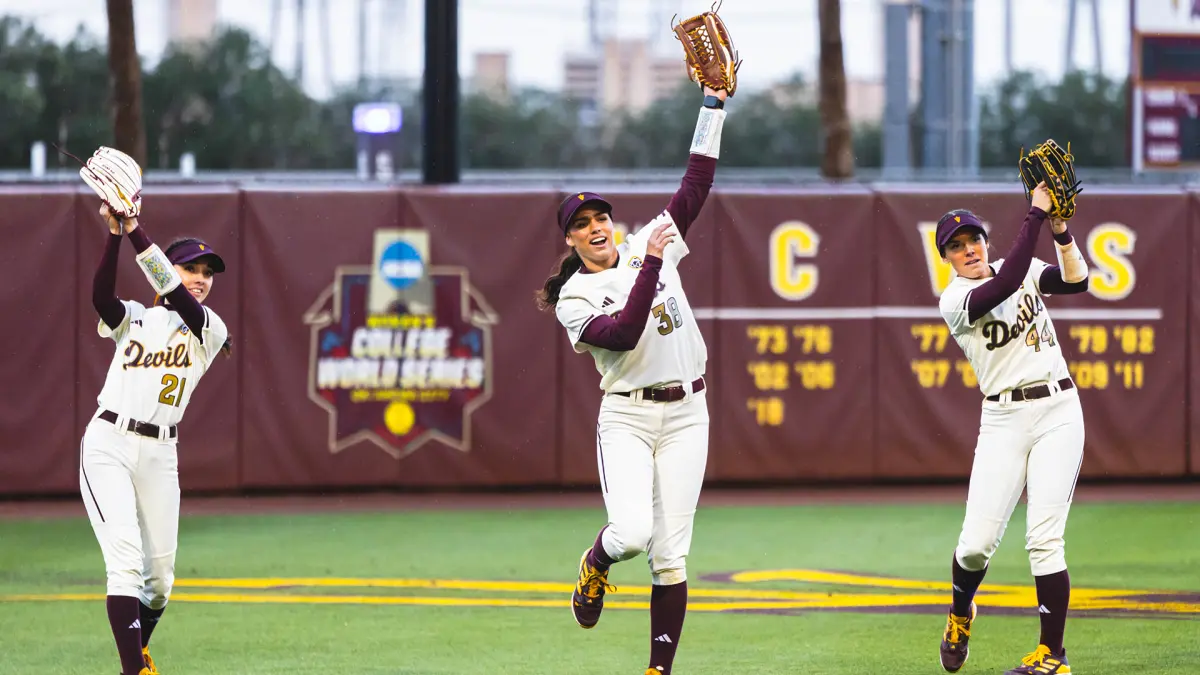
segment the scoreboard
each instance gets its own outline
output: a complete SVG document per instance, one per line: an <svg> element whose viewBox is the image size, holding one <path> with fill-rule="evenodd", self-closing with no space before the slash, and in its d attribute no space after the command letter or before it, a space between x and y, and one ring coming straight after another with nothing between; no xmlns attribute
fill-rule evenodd
<svg viewBox="0 0 1200 675"><path fill-rule="evenodd" d="M1151 170L1194 169L1200 166L1200 0L1134 0L1132 10L1132 129L1133 162L1135 171Z"/></svg>

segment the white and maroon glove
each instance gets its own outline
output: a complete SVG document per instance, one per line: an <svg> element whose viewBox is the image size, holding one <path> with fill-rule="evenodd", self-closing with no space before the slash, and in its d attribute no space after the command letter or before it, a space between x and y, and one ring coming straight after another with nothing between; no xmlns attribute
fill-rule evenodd
<svg viewBox="0 0 1200 675"><path fill-rule="evenodd" d="M80 176L107 205L112 213L123 218L135 217L139 215L141 206L142 170L135 160L127 154L113 148L101 146L80 170Z"/></svg>

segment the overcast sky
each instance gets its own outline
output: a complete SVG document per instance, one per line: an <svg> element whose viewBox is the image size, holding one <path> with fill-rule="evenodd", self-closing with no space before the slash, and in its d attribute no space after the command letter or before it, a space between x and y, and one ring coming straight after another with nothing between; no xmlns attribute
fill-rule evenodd
<svg viewBox="0 0 1200 675"><path fill-rule="evenodd" d="M460 0L460 74L470 77L474 52L507 50L511 55L511 78L515 84L555 89L561 87L563 55L587 50L587 0ZM748 89L767 85L797 71L814 75L817 57L816 0L726 0L720 9L744 61L739 82ZM312 95L325 95L326 80L320 37L327 29L333 82L351 82L358 74L358 0L306 0L306 86ZM423 63L423 0L366 0L372 19L368 39L368 70L418 77ZM1014 20L1014 62L1016 67L1038 70L1051 79L1061 76L1064 66L1068 0L1012 0ZM1129 0L1079 0L1075 63L1089 69L1095 62L1090 3L1099 3L1103 71L1122 78L1129 70ZM851 77L880 78L883 70L882 0L841 0L846 69ZM108 31L102 0L0 0L0 14L18 14L34 20L41 31L61 41L69 38L79 24L102 36ZM619 36L645 37L651 34L652 16L666 16L655 22L666 54L683 56L667 25L673 11L688 16L709 9L709 0L609 0ZM982 85L1004 74L1003 0L975 0L976 76ZM139 51L154 62L165 44L165 0L134 0ZM272 0L218 0L219 21L242 26L269 42ZM293 68L295 53L295 0L279 0L284 9L275 53L276 63L287 71ZM319 13L323 4L328 7L329 24L325 30ZM396 19L389 24L382 15L386 4Z"/></svg>

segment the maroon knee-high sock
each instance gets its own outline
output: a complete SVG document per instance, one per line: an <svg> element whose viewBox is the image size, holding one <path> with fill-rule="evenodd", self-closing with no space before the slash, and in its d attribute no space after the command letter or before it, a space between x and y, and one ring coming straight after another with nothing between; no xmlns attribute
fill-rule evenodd
<svg viewBox="0 0 1200 675"><path fill-rule="evenodd" d="M957 560L956 555L952 555L952 613L957 616L964 617L970 616L970 605L987 571L987 567L979 571L968 571L963 569Z"/></svg>
<svg viewBox="0 0 1200 675"><path fill-rule="evenodd" d="M165 610L165 606L159 609L153 609L143 603L139 602L139 609L141 629L141 642L143 647L147 647L151 637L152 633Z"/></svg>
<svg viewBox="0 0 1200 675"><path fill-rule="evenodd" d="M1068 571L1064 570L1057 573L1035 577L1041 629L1040 643L1046 645L1054 656L1062 653L1066 619L1070 595L1070 583Z"/></svg>
<svg viewBox="0 0 1200 675"><path fill-rule="evenodd" d="M140 602L137 598L131 597L109 595L106 604L108 617L115 640L122 666L122 675L138 675L145 665L142 653L142 642L139 609Z"/></svg>
<svg viewBox="0 0 1200 675"><path fill-rule="evenodd" d="M604 531L607 529L607 524L598 534L592 547L587 557L588 564L600 571L607 571L616 561L610 557L604 549L602 540Z"/></svg>
<svg viewBox="0 0 1200 675"><path fill-rule="evenodd" d="M672 666L685 618L687 603L687 581L676 584L652 586L650 610L651 638L649 668L656 668L665 675L670 675Z"/></svg>

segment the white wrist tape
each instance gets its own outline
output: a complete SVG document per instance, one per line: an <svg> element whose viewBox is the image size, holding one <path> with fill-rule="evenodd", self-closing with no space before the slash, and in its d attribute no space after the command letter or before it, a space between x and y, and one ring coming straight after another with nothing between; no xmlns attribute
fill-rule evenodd
<svg viewBox="0 0 1200 675"><path fill-rule="evenodd" d="M152 244L149 248L136 257L137 261L157 295L164 296L175 288L181 283L181 279L174 267L165 254L156 244Z"/></svg>
<svg viewBox="0 0 1200 675"><path fill-rule="evenodd" d="M722 126L727 112L722 109L717 109L702 107L700 111L690 150L691 154L698 154L714 158L719 158Z"/></svg>
<svg viewBox="0 0 1200 675"><path fill-rule="evenodd" d="M1077 244L1073 241L1065 246L1055 242L1056 250L1062 278L1066 283L1075 283L1085 280L1088 276L1088 267Z"/></svg>

